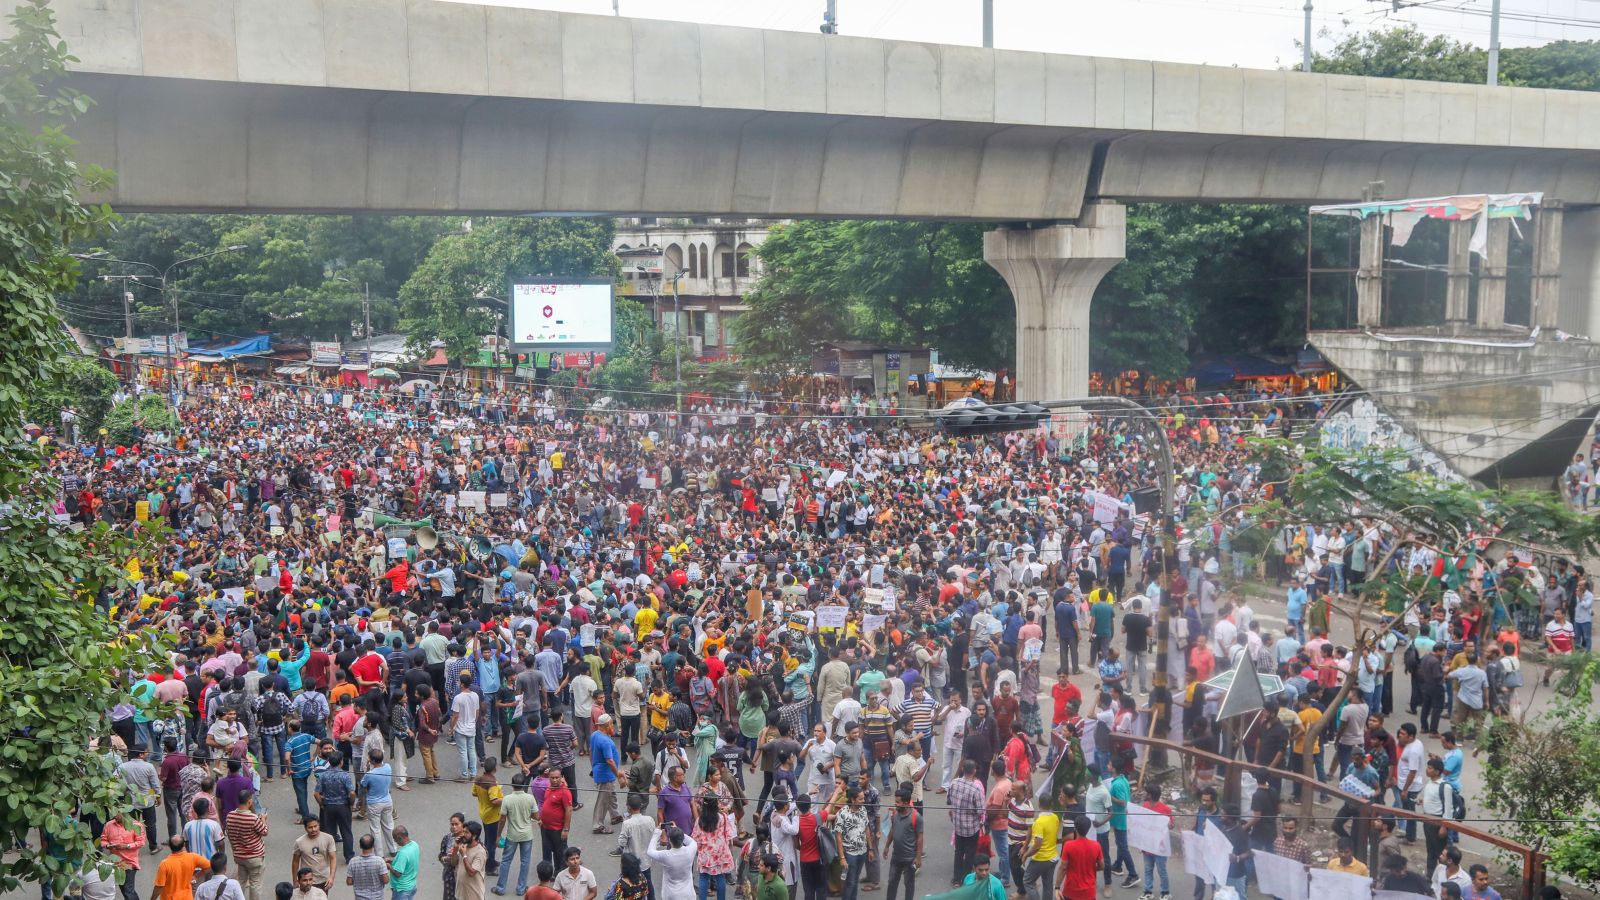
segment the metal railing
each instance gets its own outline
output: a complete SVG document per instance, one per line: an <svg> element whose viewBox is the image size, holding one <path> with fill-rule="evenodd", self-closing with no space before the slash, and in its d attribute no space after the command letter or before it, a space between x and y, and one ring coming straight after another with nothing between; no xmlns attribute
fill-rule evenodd
<svg viewBox="0 0 1600 900"><path fill-rule="evenodd" d="M1386 805L1373 798L1363 798L1295 771L1260 766L1165 739L1119 733L1115 738L1157 750L1179 754L1187 759L1202 760L1216 766L1225 784L1237 790L1238 774L1248 771L1254 774L1265 772L1273 778L1294 783L1304 790L1312 790L1339 798L1355 810L1351 819L1353 844L1358 847L1366 847L1370 868L1376 873L1380 868L1376 859L1377 835L1373 824L1382 816L1392 816L1398 820L1415 820L1425 827L1441 825L1462 836L1474 839L1522 858L1522 898L1531 900L1545 884L1545 854L1526 845L1455 820ZM1428 872L1432 869L1433 861L1428 861ZM1142 770L1139 777L1142 783L1145 774ZM1237 793L1231 798L1237 803Z"/></svg>

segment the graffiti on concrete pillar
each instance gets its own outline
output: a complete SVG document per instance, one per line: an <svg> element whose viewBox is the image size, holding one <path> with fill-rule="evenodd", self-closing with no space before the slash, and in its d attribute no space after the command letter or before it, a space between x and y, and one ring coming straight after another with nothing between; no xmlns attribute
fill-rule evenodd
<svg viewBox="0 0 1600 900"><path fill-rule="evenodd" d="M1398 449L1405 452L1411 471L1425 471L1448 480L1461 480L1460 476L1446 462L1367 397L1358 397L1324 417L1318 426L1321 447L1346 451L1357 451L1370 447L1382 449Z"/></svg>

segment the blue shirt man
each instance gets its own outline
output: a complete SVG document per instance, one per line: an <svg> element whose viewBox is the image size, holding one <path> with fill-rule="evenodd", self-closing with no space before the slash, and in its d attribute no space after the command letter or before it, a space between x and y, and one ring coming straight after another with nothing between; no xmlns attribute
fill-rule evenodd
<svg viewBox="0 0 1600 900"><path fill-rule="evenodd" d="M1290 588L1287 595L1287 620L1289 624L1298 628L1302 618L1305 605L1308 599L1307 591L1301 584Z"/></svg>
<svg viewBox="0 0 1600 900"><path fill-rule="evenodd" d="M386 762L381 765L369 769L362 779L361 785L367 790L367 801L369 806L390 801L390 793L392 778L391 766Z"/></svg>
<svg viewBox="0 0 1600 900"><path fill-rule="evenodd" d="M590 737L591 772L594 782L598 785L610 783L617 780L616 769L620 767L620 759L615 741L605 730L595 730ZM602 715L600 724L609 725L611 717Z"/></svg>
<svg viewBox="0 0 1600 900"><path fill-rule="evenodd" d="M290 772L293 779L307 779L311 776L313 767L313 758L317 744L316 738L302 730L289 737L285 744L285 749L289 756Z"/></svg>

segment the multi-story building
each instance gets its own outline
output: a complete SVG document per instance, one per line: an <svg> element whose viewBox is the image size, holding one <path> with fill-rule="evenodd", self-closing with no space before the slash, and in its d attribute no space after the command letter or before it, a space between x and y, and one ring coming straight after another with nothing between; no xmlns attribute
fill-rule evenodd
<svg viewBox="0 0 1600 900"><path fill-rule="evenodd" d="M771 220L699 218L618 218L613 247L622 264L624 280L622 293L650 308L658 326L668 333L685 333L697 358L708 361L736 355L737 336L734 324L747 307L744 297L759 277L759 261L753 252L767 236Z"/></svg>

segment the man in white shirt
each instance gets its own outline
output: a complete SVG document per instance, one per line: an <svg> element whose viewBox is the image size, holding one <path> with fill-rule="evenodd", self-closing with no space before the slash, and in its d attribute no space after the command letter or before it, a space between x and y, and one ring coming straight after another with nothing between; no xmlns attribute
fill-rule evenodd
<svg viewBox="0 0 1600 900"><path fill-rule="evenodd" d="M1589 578L1584 578L1580 582L1574 606L1573 624L1577 649L1587 652L1592 649L1592 623L1595 598Z"/></svg>
<svg viewBox="0 0 1600 900"><path fill-rule="evenodd" d="M846 694L834 707L831 723L830 736L841 740L850 725L859 721L862 713L862 707L853 694Z"/></svg>
<svg viewBox="0 0 1600 900"><path fill-rule="evenodd" d="M1329 534L1325 540L1325 548L1327 561L1331 567L1330 582L1330 590L1337 594L1342 594L1346 589L1346 584L1344 572L1344 552L1346 548L1346 541L1342 533L1337 527L1328 529Z"/></svg>
<svg viewBox="0 0 1600 900"><path fill-rule="evenodd" d="M1404 810L1416 810L1425 779L1426 754L1422 743L1418 738L1417 727L1414 723L1406 722L1399 727L1396 736L1400 751L1396 766L1394 786L1395 799ZM1416 819L1406 819L1407 840L1414 841L1416 834Z"/></svg>
<svg viewBox="0 0 1600 900"><path fill-rule="evenodd" d="M566 852L566 866L557 874L554 884L555 890L561 894L564 900L595 900L598 890L598 882L593 872L581 864L582 851L576 847L569 847Z"/></svg>
<svg viewBox="0 0 1600 900"><path fill-rule="evenodd" d="M448 725L454 736L460 760L460 781L469 781L477 776L476 736L481 705L477 695L472 689L473 673L469 670L460 673L461 689L451 701L451 712Z"/></svg>
<svg viewBox="0 0 1600 900"><path fill-rule="evenodd" d="M961 746L964 735L964 727L972 712L961 702L961 698L954 694L936 711L934 721L942 725L941 742L943 757L942 764L941 791L947 791L961 760Z"/></svg>

